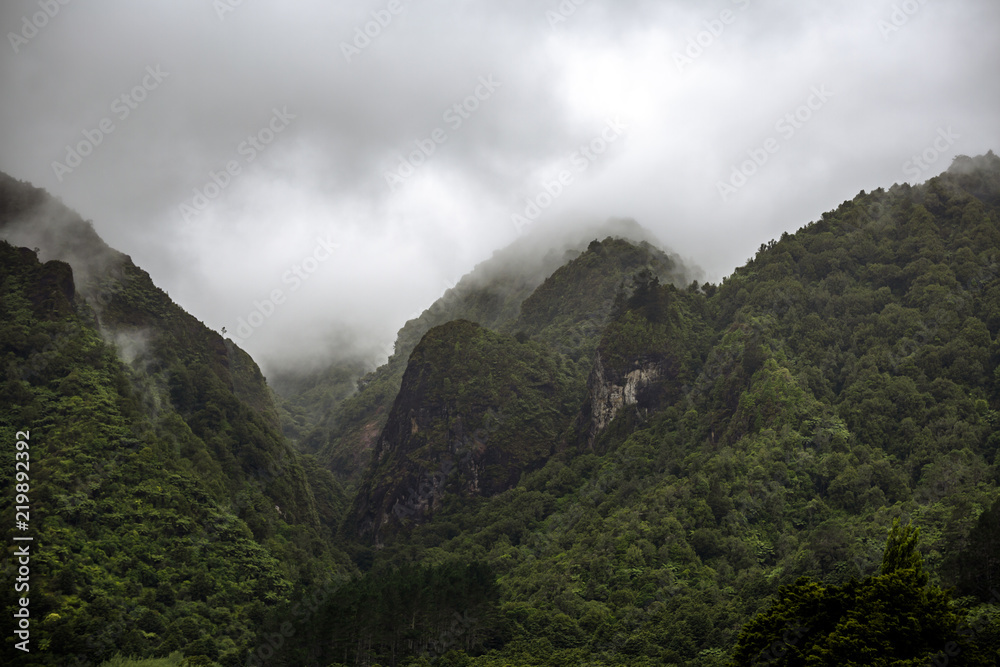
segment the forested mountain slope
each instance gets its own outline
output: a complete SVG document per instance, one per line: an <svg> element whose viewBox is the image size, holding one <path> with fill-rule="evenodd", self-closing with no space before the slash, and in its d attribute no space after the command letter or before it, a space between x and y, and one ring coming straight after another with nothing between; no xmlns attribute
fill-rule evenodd
<svg viewBox="0 0 1000 667"><path fill-rule="evenodd" d="M296 586L312 586L345 574L353 567L332 543L330 528L339 522L345 498L329 472L298 455L278 433L276 411L260 371L249 356L179 308L127 257L107 247L88 224L41 191L3 175L0 184L0 233L14 241L30 243L37 251L0 241L0 351L2 367L0 425L5 443L14 443L16 431L29 433L33 552L30 591L34 653L17 664L60 665L105 659L117 649L137 655L164 655L173 649L234 665L250 649L266 607L287 599ZM13 445L2 448L4 497L14 489L15 450ZM4 503L8 539L14 532L14 503ZM4 591L4 609L14 609L13 588ZM14 647L8 635L3 652L9 658Z"/></svg>
<svg viewBox="0 0 1000 667"><path fill-rule="evenodd" d="M916 188L905 185L863 193L794 233L769 243L722 284L680 289L639 272L603 327L576 415L543 466L496 494L468 493L479 471L458 465L415 502L419 520L412 520L407 505L378 500L385 487L361 486L355 509L377 504L386 523L398 523L393 540L373 540L369 523L352 523L359 562L374 564L369 575L349 589L365 607L365 592L403 565L470 567L483 562L496 574L498 589L485 621L462 626L445 664L496 665L727 665L741 628L770 604L771 597L803 576L833 586L864 578L864 591L879 591L878 568L893 519L911 521L922 533L915 547L929 574L905 580L913 586L956 586L957 601L938 598L962 623L977 620L976 648L951 664L972 664L1000 646L995 593L983 583L997 580L997 529L1000 398L1000 159L992 155L957 159L949 171ZM511 396L479 402L483 356L457 354L435 366L424 364L419 345L379 444L371 480L397 480L415 465L434 473L418 452L449 450L457 425L511 406ZM405 664L389 629L406 624L387 610L377 627L349 628L334 620L347 610L334 599L316 631L366 651L347 650L337 658L347 664ZM485 334L454 323L429 331L424 340L431 349L451 340L454 351ZM438 386L432 402L442 407L440 430L424 430L420 386ZM497 340L507 358L488 367L502 382L517 365L518 347ZM932 648L909 640L900 628L896 645L920 665L930 659ZM409 651L434 656L425 633L411 642ZM543 409L562 394L556 383L534 402ZM420 603L418 585L403 596L404 606ZM482 438L479 457L488 457L492 442ZM447 377L469 377L465 384L446 385ZM278 664L294 664L294 650Z"/></svg>
<svg viewBox="0 0 1000 667"><path fill-rule="evenodd" d="M28 186L6 178L0 188L0 230L17 244L0 243L3 438L30 430L34 532L32 623L42 650L22 664L95 663L117 650L145 657L181 650L193 664L490 666L808 664L990 665L1000 650L1000 461L1000 157L957 158L948 171L922 185L865 191L796 232L769 243L720 285L690 283L676 260L640 241L601 235L517 278L518 264L495 265L403 329L394 356L349 395L350 370L287 381L302 447L321 456L304 454L283 438L274 401L253 360L175 306L137 266L105 246L87 224ZM6 447L0 484L13 489L14 452ZM334 474L353 484L346 495Z"/></svg>
<svg viewBox="0 0 1000 667"><path fill-rule="evenodd" d="M326 413L300 438L303 450L314 452L347 485L359 483L397 392L411 352L431 328L460 318L506 333L534 337L567 354L583 377L588 373L592 351L619 287L637 271L646 267L666 282L685 283L691 271L676 256L669 255L644 241L649 235L632 220L613 220L608 223L579 230L573 242L525 237L481 263L423 313L400 328L392 355L384 365L360 378L356 394L345 390L345 378L357 364L342 361L319 373L282 375L278 386L291 411L309 412L308 405L325 392ZM603 247L587 247L593 239L585 233L601 234L597 238L608 238Z"/></svg>

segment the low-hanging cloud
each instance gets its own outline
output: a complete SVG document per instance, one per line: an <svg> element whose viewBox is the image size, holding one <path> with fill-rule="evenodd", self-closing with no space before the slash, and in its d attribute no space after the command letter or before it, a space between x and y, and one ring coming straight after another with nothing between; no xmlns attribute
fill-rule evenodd
<svg viewBox="0 0 1000 667"><path fill-rule="evenodd" d="M6 37L0 69L8 96L0 110L0 170L47 189L90 220L108 243L126 253L180 304L215 329L251 327L242 345L266 365L386 344L411 313L423 309L493 251L515 241L527 226L540 229L617 216L634 218L717 281L769 240L803 225L863 189L924 180L944 170L955 156L1000 148L1000 86L994 70L1000 59L1000 4L983 0L803 2L716 0L698 3L591 0L491 3L438 0L303 1L292 5L266 0L179 0L63 2L16 0L0 7L0 24ZM574 170L572 159L617 117L628 126L586 170ZM819 109L808 106L815 90L830 91Z"/></svg>

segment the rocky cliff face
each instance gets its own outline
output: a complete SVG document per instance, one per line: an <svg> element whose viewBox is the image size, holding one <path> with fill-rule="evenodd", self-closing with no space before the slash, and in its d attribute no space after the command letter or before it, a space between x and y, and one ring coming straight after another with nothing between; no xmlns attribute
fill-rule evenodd
<svg viewBox="0 0 1000 667"><path fill-rule="evenodd" d="M600 432L604 430L623 408L633 406L638 410L644 412L653 405L655 383L664 378L664 369L661 362L649 360L635 362L635 368L622 376L606 368L598 352L588 385L590 396L591 424L589 432L588 445L593 446L594 440Z"/></svg>
<svg viewBox="0 0 1000 667"><path fill-rule="evenodd" d="M619 220L577 230L575 240L564 241L526 236L476 267L421 315L400 328L392 357L381 367L360 379L356 393L341 392L338 385L344 366L322 371L323 379L275 384L280 393L308 412L309 399L294 387L311 390L322 385L333 395L342 395L307 434L288 433L309 451L315 451L342 481L355 485L371 460L377 434L383 429L411 353L429 329L462 318L500 332L531 339L577 362L577 382L584 386L593 355L617 294L640 269L649 269L663 280L679 285L689 283L693 271L679 259L641 240L649 236L635 221Z"/></svg>
<svg viewBox="0 0 1000 667"><path fill-rule="evenodd" d="M587 396L576 422L576 442L586 449L602 449L600 439L618 417L624 417L626 431L647 420L650 415L682 399L702 362L705 338L698 333L703 326L702 317L689 308L673 286L660 286L657 277L648 274L638 279L632 296L620 301L601 338L587 382Z"/></svg>
<svg viewBox="0 0 1000 667"><path fill-rule="evenodd" d="M414 350L386 424L375 445L372 462L356 498L351 520L353 531L379 544L401 528L423 522L451 497L491 496L513 487L523 473L540 467L557 448L580 396L575 395L571 375L557 357L536 343L523 343L462 319L429 330Z"/></svg>
<svg viewBox="0 0 1000 667"><path fill-rule="evenodd" d="M674 265L647 249L611 238L590 244L588 251L556 272L523 303L514 338L461 319L431 329L414 349L355 501L348 531L380 544L401 528L424 522L455 497L490 496L514 487L523 474L543 465L553 452L571 442L591 448L618 415L627 414L630 424L679 399L683 381L701 361L692 357L692 316L672 285L661 289L658 275L674 270ZM644 277L630 291L623 282L637 271Z"/></svg>

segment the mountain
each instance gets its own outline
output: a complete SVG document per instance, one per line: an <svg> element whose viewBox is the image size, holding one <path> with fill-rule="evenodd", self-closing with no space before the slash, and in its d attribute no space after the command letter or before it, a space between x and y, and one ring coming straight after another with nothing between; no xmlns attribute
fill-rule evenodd
<svg viewBox="0 0 1000 667"><path fill-rule="evenodd" d="M357 496L354 510L359 533L379 539L380 532L402 523L426 519L448 493L490 496L514 487L524 474L539 468L559 447L560 437L578 399L572 379L572 368L545 347L493 332L467 320L457 320L431 329L411 354L402 384L374 450L371 464Z"/></svg>
<svg viewBox="0 0 1000 667"><path fill-rule="evenodd" d="M415 566L488 567L499 586L483 621L461 626L459 637L440 664L499 665L728 665L742 628L767 610L783 591L810 591L808 581L823 582L825 623L847 622L841 596L851 594L869 611L889 580L914 599L934 600L937 649L891 616L877 638L913 664L929 664L952 641L973 665L1000 649L1000 593L975 582L996 581L997 530L988 521L1000 509L1000 435L1000 158L991 154L957 159L948 171L920 186L899 185L862 194L797 231L770 242L720 285L666 285L642 262L622 264L635 273L610 299L587 300L609 268L597 268L601 253L642 252L641 245L606 238L563 265L522 300L518 318L488 326L458 319L428 329L412 352L380 429L374 429L374 454L340 533L368 574L349 591L361 609L380 605L378 582ZM341 647L366 645L366 653L342 647L341 663L425 664L394 655L400 645L388 628L405 628L407 620L387 609L376 626L354 629L329 621ZM921 527L911 544L929 574L909 579L879 579L876 571L891 527L899 518ZM777 649L753 660L783 665L793 643L824 655L837 636L781 637ZM399 609L421 609L419 585L400 593ZM423 633L409 645L409 655L439 656ZM336 599L321 612L330 620L347 609ZM302 654L291 647L277 664L295 664ZM739 655L759 650L747 639Z"/></svg>
<svg viewBox="0 0 1000 667"><path fill-rule="evenodd" d="M249 651L265 607L285 600L297 589L346 576L354 567L330 540L347 500L331 474L291 448L279 433L277 412L264 378L251 357L179 308L126 256L106 246L89 224L38 189L0 174L0 293L0 352L3 362L0 421L6 443L23 430L30 458L31 572L30 586L32 654L26 659L6 640L4 654L19 656L16 664L59 665L106 659L116 650L139 655L166 654L175 649L230 664ZM4 448L3 489L14 489L14 446ZM14 503L5 503L6 526L14 526ZM16 609L14 590L6 589L4 608Z"/></svg>
<svg viewBox="0 0 1000 667"><path fill-rule="evenodd" d="M540 467L554 452L574 446L578 436L573 429L601 337L617 302L623 299L630 276L647 275L654 282L661 275L683 281L683 267L645 242L635 244L620 238L607 237L604 241L593 240L584 251L554 271L521 301L516 317L494 318L495 332L461 318L430 328L410 354L399 392L389 412L355 502L355 531L378 538L381 529L426 520L447 493L447 480L456 472L468 481L458 486L464 494L491 496L514 487L522 475Z"/></svg>
<svg viewBox="0 0 1000 667"><path fill-rule="evenodd" d="M650 243L651 235L632 220L613 220L576 229L571 240L549 236L525 236L479 265L426 310L399 330L392 354L385 364L357 380L355 392L346 382L358 368L358 361L341 361L319 371L279 373L274 387L281 394L286 408L286 433L330 468L342 483L351 488L359 483L399 388L408 358L423 336L433 327L462 318L505 333L526 335L553 345L564 354L570 353L581 374L589 371L589 357L619 288L639 269L648 268L665 281L684 283L693 273L676 255L669 255ZM588 249L596 237L608 240ZM317 401L322 404L321 417L315 418Z"/></svg>
<svg viewBox="0 0 1000 667"><path fill-rule="evenodd" d="M26 184L3 181L0 256L3 437L31 430L31 500L42 513L34 524L32 627L44 650L18 664L67 664L121 652L147 658L181 650L189 664L468 666L839 664L996 664L1000 649L1000 528L1000 157L956 157L949 170L921 185L864 191L818 219L767 244L719 285L695 282L691 271L629 224L554 246L526 240L483 263L401 332L388 362L368 374L353 360L308 373L278 372L276 399L251 358L180 310L127 258L104 246L86 223ZM14 451L9 448L2 483L13 489ZM7 614L18 607L8 590Z"/></svg>

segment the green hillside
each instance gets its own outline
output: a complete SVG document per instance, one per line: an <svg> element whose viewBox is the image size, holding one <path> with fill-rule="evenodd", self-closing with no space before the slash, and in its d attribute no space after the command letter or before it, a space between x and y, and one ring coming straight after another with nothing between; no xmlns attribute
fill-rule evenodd
<svg viewBox="0 0 1000 667"><path fill-rule="evenodd" d="M441 664L500 665L728 665L741 630L781 592L804 577L825 586L848 586L876 575L892 522L899 518L921 527L917 549L929 573L925 585L960 589L940 602L956 620L979 621L975 656L996 649L998 597L971 582L996 579L997 560L984 555L999 544L995 527L974 529L981 514L997 505L1000 330L1000 158L959 159L951 171L919 187L900 186L859 195L819 220L768 244L723 284L679 289L639 273L604 327L575 424L544 465L504 491L479 497L445 492L429 521L407 525L408 532L359 558L379 571L422 563L488 564L497 577L502 649L477 648L441 659ZM384 430L379 443L395 454L375 467L375 479L390 480L407 470L406 457L432 445ZM453 421L504 408L504 397L471 408L456 404L448 413ZM476 372L457 355L440 363L438 382ZM361 662L406 663L373 649ZM394 411L418 388L404 380ZM378 494L363 485L355 507ZM970 647L954 664L977 664ZM470 471L459 471L449 484L468 484ZM521 307L547 296L541 287ZM928 646L909 660L930 660ZM471 385L454 384L450 401ZM361 544L370 544L370 533L361 529Z"/></svg>
<svg viewBox="0 0 1000 667"><path fill-rule="evenodd" d="M568 356L582 382L590 369L591 355L618 290L639 270L647 267L666 282L685 283L689 271L680 260L643 241L626 242L648 236L634 221L618 220L589 229L605 241L559 242L561 250L539 250L539 239L525 237L478 266L418 317L407 322L399 331L392 356L382 366L357 379L355 392L345 383L359 364L349 361L337 362L322 370L279 374L276 388L285 400L287 433L299 439L302 450L312 452L351 489L359 483L398 391L410 354L429 329L461 318L506 333L534 337ZM317 404L324 405L325 413L313 419ZM586 229L576 235L583 240Z"/></svg>
<svg viewBox="0 0 1000 667"><path fill-rule="evenodd" d="M14 650L12 635L5 636L4 655L26 665L94 664L118 651L139 656L165 655L174 650L235 666L252 647L266 608L289 599L296 587L312 586L344 576L354 567L332 543L330 527L338 524L344 500L333 477L292 450L277 431L276 411L254 360L177 307L127 258L105 247L86 223L24 184L5 180L3 226L9 229L25 220L41 227L39 254L64 256L79 267L54 258L41 263L35 251L0 241L0 351L4 379L0 391L0 431L4 440L3 497L13 500L16 432L28 432L31 557L30 590L32 643L37 650L27 657ZM9 555L14 552L15 506L11 501L3 506ZM15 590L7 587L2 602L9 615L15 608Z"/></svg>
<svg viewBox="0 0 1000 667"><path fill-rule="evenodd" d="M0 265L3 438L30 429L32 528L32 628L42 650L17 664L140 664L146 658L187 665L459 666L992 665L1000 660L1000 157L956 158L948 171L924 184L863 192L795 232L769 242L719 285L693 283L684 265L634 234L598 234L576 247L507 249L479 267L401 332L387 364L362 376L356 362L276 375L277 402L252 359L177 307L129 259L105 246L87 224L22 183L3 181ZM14 447L4 447L3 493L13 488ZM9 588L2 603L11 614L17 603ZM12 501L3 505L8 526L15 526Z"/></svg>
<svg viewBox="0 0 1000 667"><path fill-rule="evenodd" d="M545 347L495 333L463 319L431 329L412 353L397 398L374 451L372 462L358 493L348 531L379 538L397 528L426 520L451 493L472 497L495 495L516 485L521 476L541 466L560 446L560 439L581 397L569 366Z"/></svg>

